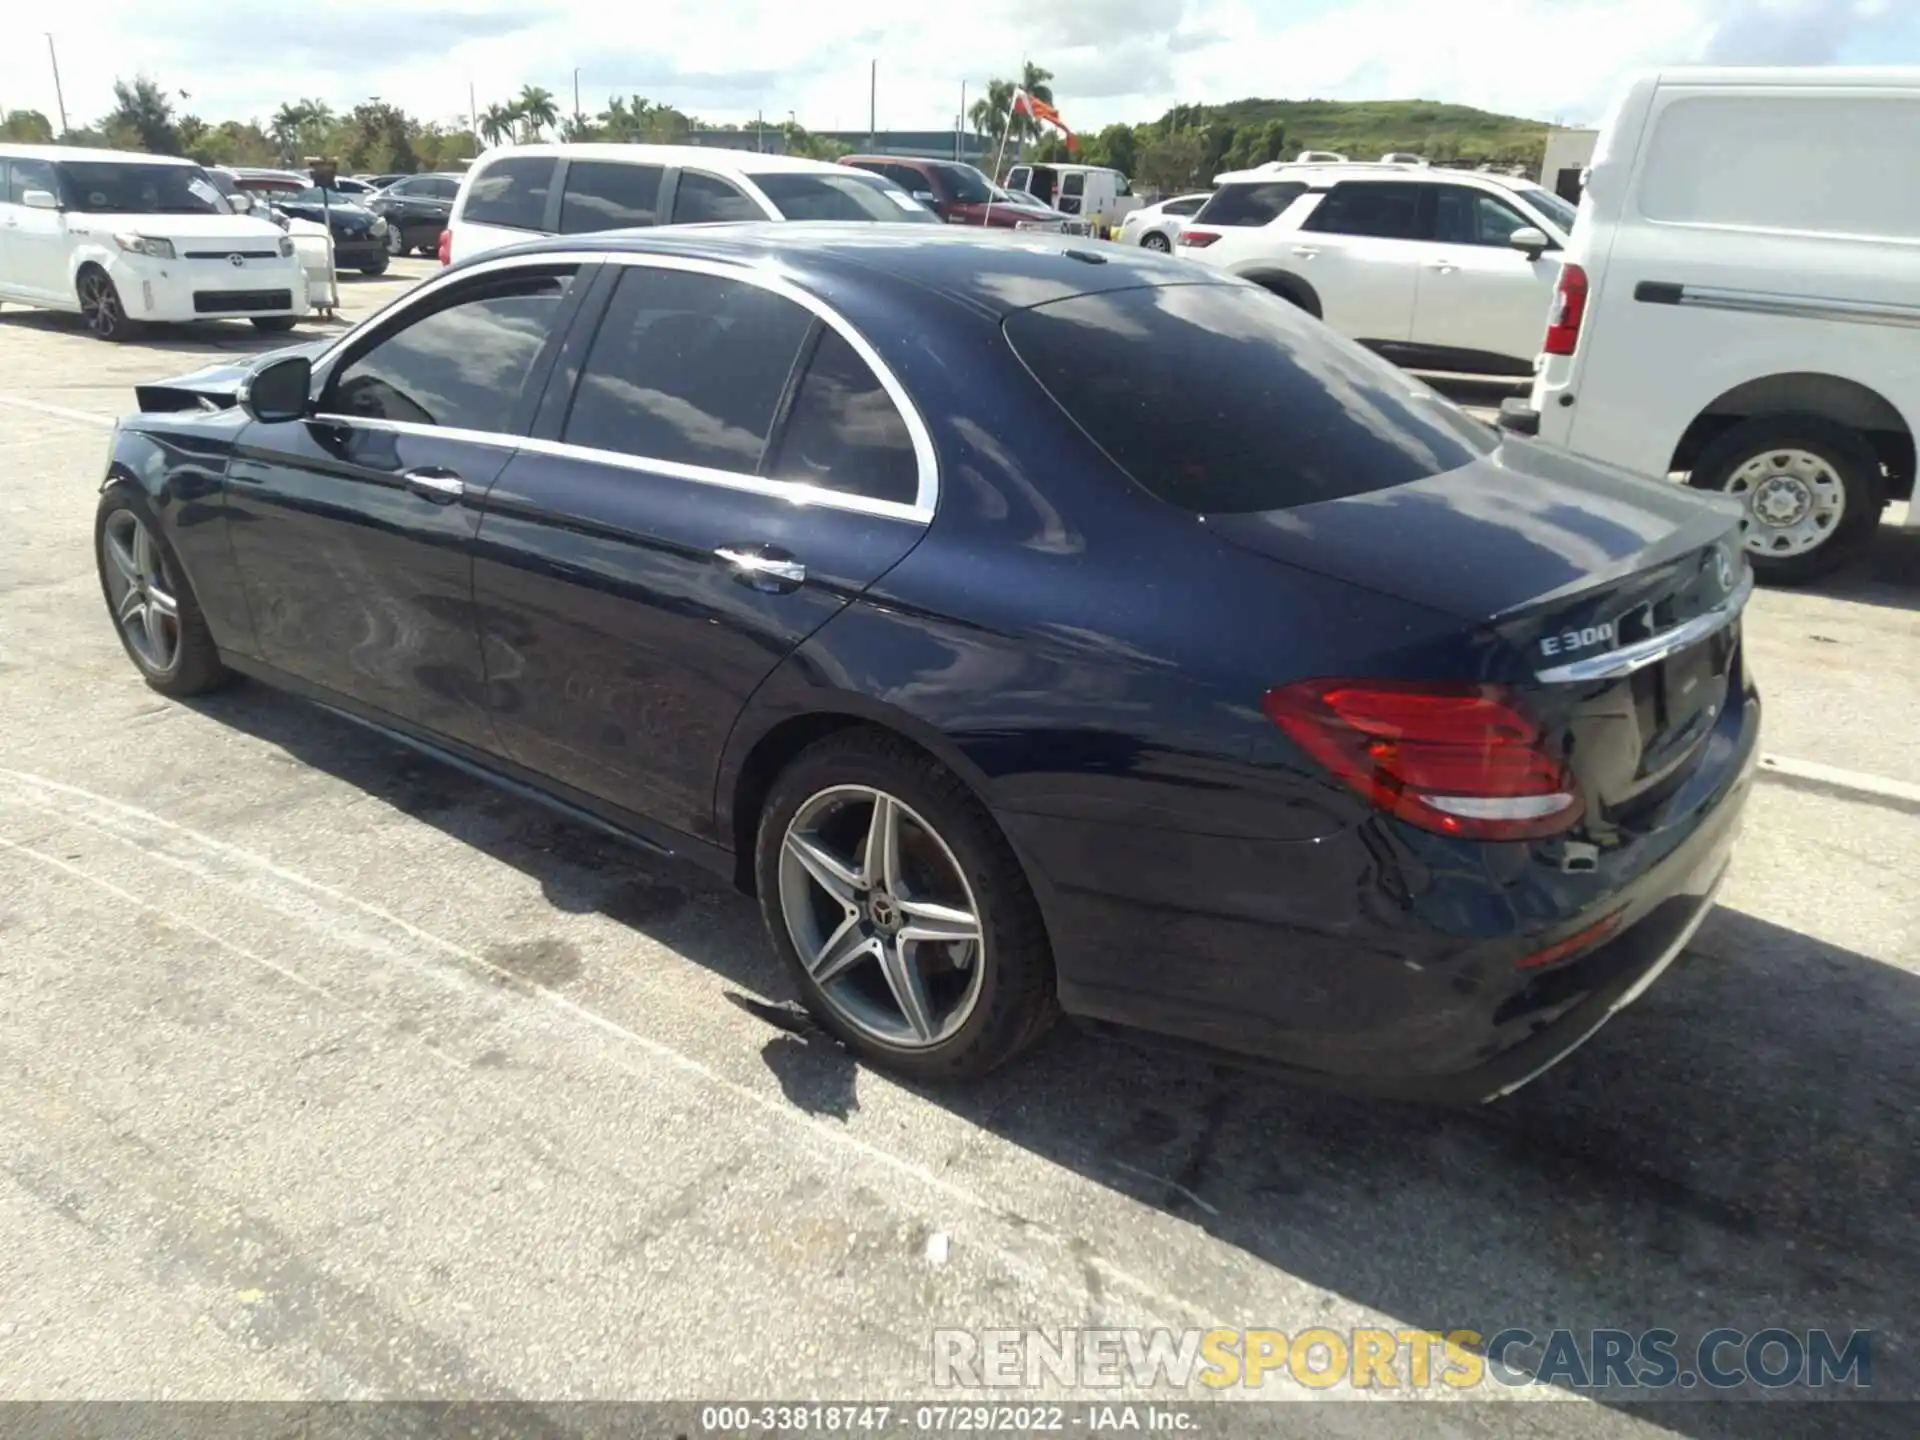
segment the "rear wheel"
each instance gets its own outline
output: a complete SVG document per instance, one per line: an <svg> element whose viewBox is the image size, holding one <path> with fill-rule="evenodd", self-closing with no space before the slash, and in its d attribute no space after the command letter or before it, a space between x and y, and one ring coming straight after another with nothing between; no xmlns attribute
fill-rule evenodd
<svg viewBox="0 0 1920 1440"><path fill-rule="evenodd" d="M977 799L952 773L894 736L863 728L834 735L803 752L776 781L759 823L755 873L765 923L809 1010L834 1035L861 1056L897 1073L928 1080L975 1078L1006 1062L1038 1038L1055 1016L1051 958L1038 908L1014 852Z"/></svg>
<svg viewBox="0 0 1920 1440"><path fill-rule="evenodd" d="M90 265L79 272L76 288L82 314L88 329L95 337L108 342L122 342L134 338L139 325L127 317L122 301L111 278L99 267Z"/></svg>
<svg viewBox="0 0 1920 1440"><path fill-rule="evenodd" d="M173 697L191 696L216 688L229 678L193 594L143 498L125 483L111 487L102 497L96 512L96 557L104 598L124 648L151 688Z"/></svg>
<svg viewBox="0 0 1920 1440"><path fill-rule="evenodd" d="M1702 452L1688 479L1693 487L1727 494L1743 502L1742 540L1758 579L1777 584L1802 584L1834 571L1856 556L1870 540L1878 524L1884 493L1878 456L1859 432L1816 416L1776 415L1747 420L1726 431Z"/></svg>
<svg viewBox="0 0 1920 1440"><path fill-rule="evenodd" d="M291 330L297 322L297 317L288 316L251 317L251 323L256 329L267 332L282 332Z"/></svg>
<svg viewBox="0 0 1920 1440"><path fill-rule="evenodd" d="M1171 242L1165 234L1155 231L1144 236L1140 243L1143 248L1163 253L1170 253L1172 248Z"/></svg>

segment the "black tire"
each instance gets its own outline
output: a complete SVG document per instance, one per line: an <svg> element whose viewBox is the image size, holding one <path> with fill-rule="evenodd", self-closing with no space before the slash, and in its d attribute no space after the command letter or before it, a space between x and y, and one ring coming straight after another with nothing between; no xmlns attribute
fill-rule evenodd
<svg viewBox="0 0 1920 1440"><path fill-rule="evenodd" d="M168 697L181 698L207 693L228 683L233 676L221 660L197 600L145 497L131 483L119 482L104 492L97 506L94 533L96 565L111 623L130 659L150 687ZM136 647L116 613L116 596L109 578L105 542L108 525L119 512L128 512L148 531L158 551L176 605L178 644L172 663L163 668L155 667Z"/></svg>
<svg viewBox="0 0 1920 1440"><path fill-rule="evenodd" d="M297 322L297 317L289 316L270 316L266 317L253 317L250 322L256 329L266 332L283 332L292 330Z"/></svg>
<svg viewBox="0 0 1920 1440"><path fill-rule="evenodd" d="M1696 460L1688 484L1703 490L1725 493L1728 484L1743 466L1770 450L1800 450L1820 458L1835 474L1845 495L1841 518L1817 547L1794 555L1775 556L1749 545L1746 552L1759 582L1781 585L1805 584L1831 573L1855 559L1874 537L1884 501L1884 484L1880 462L1870 443L1857 431L1824 418L1810 415L1781 414L1756 417L1737 424L1711 442ZM1750 519L1744 533L1765 532Z"/></svg>
<svg viewBox="0 0 1920 1440"><path fill-rule="evenodd" d="M383 253L359 266L361 273L370 277L376 277L385 273L389 267L389 256Z"/></svg>
<svg viewBox="0 0 1920 1440"><path fill-rule="evenodd" d="M1007 1062L1036 1042L1057 1017L1052 958L1039 908L1011 846L977 798L955 775L921 751L888 732L862 727L835 733L803 751L774 782L759 820L755 860L757 888L767 932L806 1006L820 1024L856 1054L882 1068L918 1081L954 1081L978 1078ZM906 1049L887 1044L845 1022L809 974L791 937L782 908L779 864L789 824L811 797L840 785L863 785L887 792L923 817L950 849L972 891L985 939L978 962L983 968L978 996L968 1017L950 1037L928 1048Z"/></svg>
<svg viewBox="0 0 1920 1440"><path fill-rule="evenodd" d="M1316 319L1322 318L1323 312L1319 298L1308 284L1288 275L1249 276L1263 288L1294 305Z"/></svg>
<svg viewBox="0 0 1920 1440"><path fill-rule="evenodd" d="M1142 248L1148 249L1163 254L1170 254L1173 248L1172 243L1167 236L1160 232L1154 231L1145 235L1140 242Z"/></svg>
<svg viewBox="0 0 1920 1440"><path fill-rule="evenodd" d="M143 328L140 323L127 317L123 302L111 278L99 266L89 264L81 268L76 277L76 291L87 328L96 338L109 343L123 343L137 338Z"/></svg>

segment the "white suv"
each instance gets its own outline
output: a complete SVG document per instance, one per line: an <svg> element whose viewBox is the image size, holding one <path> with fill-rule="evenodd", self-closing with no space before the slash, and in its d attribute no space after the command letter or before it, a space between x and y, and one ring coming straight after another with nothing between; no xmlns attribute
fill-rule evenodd
<svg viewBox="0 0 1920 1440"><path fill-rule="evenodd" d="M1422 370L1529 376L1574 214L1571 205L1533 183L1490 174L1397 163L1307 164L1279 162L1218 177L1216 192L1177 236L1177 253L1257 282L1397 363Z"/></svg>
<svg viewBox="0 0 1920 1440"><path fill-rule="evenodd" d="M287 330L309 309L308 283L292 241L269 221L235 213L205 171L192 161L144 154L59 146L0 145L0 301L82 313L93 335L115 341L131 338L142 323L245 317L264 330Z"/></svg>
<svg viewBox="0 0 1920 1440"><path fill-rule="evenodd" d="M1655 477L1684 472L1694 487L1731 494L1746 505L1745 544L1758 578L1782 584L1810 580L1846 562L1871 540L1886 502L1912 497L1920 413L1920 189L1910 182L1920 129L1920 68L1855 69L1675 69L1634 78L1616 102L1598 139L1530 404L1508 403L1503 425Z"/></svg>
<svg viewBox="0 0 1920 1440"><path fill-rule="evenodd" d="M564 143L503 148L477 159L464 178L442 247L441 260L452 261L535 237L659 225L767 220L938 223L937 217L890 180L859 169L800 158L695 146Z"/></svg>

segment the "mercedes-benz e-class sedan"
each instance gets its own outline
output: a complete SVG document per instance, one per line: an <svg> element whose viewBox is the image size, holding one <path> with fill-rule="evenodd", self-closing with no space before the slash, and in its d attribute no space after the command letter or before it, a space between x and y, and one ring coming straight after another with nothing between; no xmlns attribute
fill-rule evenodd
<svg viewBox="0 0 1920 1440"><path fill-rule="evenodd" d="M813 1014L860 1055L916 1077L973 1076L1015 1056L1062 1010L1374 1091L1474 1101L1509 1091L1578 1045L1674 958L1712 905L1750 784L1760 715L1739 639L1750 576L1723 503L1498 435L1270 293L1137 250L924 228L747 225L556 239L452 265L343 338L147 386L116 434L96 525L104 597L130 658L158 691L188 696L241 672L302 695L653 848L688 857L757 894L771 938Z"/></svg>

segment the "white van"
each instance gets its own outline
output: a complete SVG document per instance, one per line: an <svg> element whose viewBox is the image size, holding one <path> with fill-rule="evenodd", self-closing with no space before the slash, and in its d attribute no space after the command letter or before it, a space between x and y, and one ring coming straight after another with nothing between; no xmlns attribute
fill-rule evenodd
<svg viewBox="0 0 1920 1440"><path fill-rule="evenodd" d="M1501 417L1508 428L1655 476L1685 473L1690 484L1744 500L1746 545L1759 578L1780 583L1804 582L1840 566L1868 542L1887 502L1911 498L1920 412L1920 187L1911 182L1920 147L1920 68L1663 70L1636 78L1613 106L1598 140L1546 330L1545 349L1529 401L1509 401Z"/></svg>
<svg viewBox="0 0 1920 1440"><path fill-rule="evenodd" d="M309 307L306 275L292 241L266 220L235 213L203 168L189 160L139 153L71 147L0 144L0 301L82 314L94 336L111 342L132 338L143 323L245 317L264 330L290 329Z"/></svg>
<svg viewBox="0 0 1920 1440"><path fill-rule="evenodd" d="M936 217L891 181L864 171L809 159L709 147L596 143L557 143L502 148L477 158L462 180L440 251L444 263L537 237L659 225L779 220L806 221L938 223Z"/></svg>
<svg viewBox="0 0 1920 1440"><path fill-rule="evenodd" d="M1017 164L1009 170L1005 183L1008 189L1028 192L1042 202L1066 214L1083 217L1100 236L1122 225L1127 215L1142 205L1141 199L1133 193L1127 176L1109 167L1074 164Z"/></svg>

